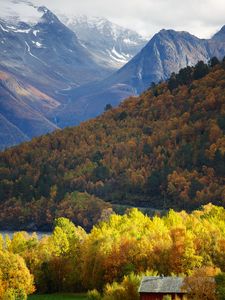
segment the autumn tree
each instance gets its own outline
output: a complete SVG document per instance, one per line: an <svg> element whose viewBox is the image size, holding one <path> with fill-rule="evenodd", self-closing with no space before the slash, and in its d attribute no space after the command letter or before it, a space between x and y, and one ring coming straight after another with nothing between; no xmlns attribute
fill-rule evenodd
<svg viewBox="0 0 225 300"><path fill-rule="evenodd" d="M200 300L206 299L207 300L216 300L216 286L214 278L214 276L218 274L219 270L215 268L211 267L203 267L199 269L198 269L190 276L186 278L185 279L183 288L187 290L189 295L191 299Z"/></svg>
<svg viewBox="0 0 225 300"><path fill-rule="evenodd" d="M9 295L13 296L16 300L20 294L23 297L20 299L26 299L26 295L33 293L35 290L33 282L33 277L26 266L24 261L19 255L15 254L5 251L0 251L0 283L1 281L0 288L0 298L3 299Z"/></svg>

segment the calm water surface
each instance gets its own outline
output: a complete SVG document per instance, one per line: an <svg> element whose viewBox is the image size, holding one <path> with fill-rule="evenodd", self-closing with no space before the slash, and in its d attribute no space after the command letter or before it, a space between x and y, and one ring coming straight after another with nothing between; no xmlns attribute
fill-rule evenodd
<svg viewBox="0 0 225 300"><path fill-rule="evenodd" d="M0 234L2 234L4 238L6 235L9 235L10 239L12 237L14 233L18 232L20 231L0 231ZM47 235L49 235L52 233L50 232L42 232L38 231L34 233L38 234L37 235L40 240L43 236ZM31 235L32 235L33 232L28 232L30 236Z"/></svg>

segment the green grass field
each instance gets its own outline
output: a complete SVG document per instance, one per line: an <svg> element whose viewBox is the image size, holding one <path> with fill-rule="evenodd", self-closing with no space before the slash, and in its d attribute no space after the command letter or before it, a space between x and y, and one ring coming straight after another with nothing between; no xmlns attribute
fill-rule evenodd
<svg viewBox="0 0 225 300"><path fill-rule="evenodd" d="M46 294L42 295L32 295L28 297L28 300L87 300L87 297L85 295L81 294Z"/></svg>

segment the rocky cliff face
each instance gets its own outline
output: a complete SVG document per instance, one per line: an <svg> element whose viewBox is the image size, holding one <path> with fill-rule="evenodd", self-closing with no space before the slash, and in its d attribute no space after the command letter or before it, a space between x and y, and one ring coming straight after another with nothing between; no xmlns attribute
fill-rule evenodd
<svg viewBox="0 0 225 300"><path fill-rule="evenodd" d="M159 82L160 80L164 80L169 77L172 72L177 72L182 68L188 65L193 66L200 60L209 61L210 55L207 49L207 41L199 39L187 32L177 32L173 30L162 30L154 36L138 55L133 58L130 62L111 77L111 80L115 82L119 81L127 84L133 86L137 93L139 93L149 87L152 82Z"/></svg>
<svg viewBox="0 0 225 300"><path fill-rule="evenodd" d="M220 31L215 34L210 41L209 39L208 42L208 50L210 54L211 58L213 56L215 56L222 59L225 55L225 26L223 26Z"/></svg>

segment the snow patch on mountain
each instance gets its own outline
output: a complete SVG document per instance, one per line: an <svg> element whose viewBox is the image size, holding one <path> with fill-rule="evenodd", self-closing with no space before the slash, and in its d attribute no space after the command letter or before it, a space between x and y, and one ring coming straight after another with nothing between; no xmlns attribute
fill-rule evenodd
<svg viewBox="0 0 225 300"><path fill-rule="evenodd" d="M13 29L13 32L24 33L29 33L31 29Z"/></svg>
<svg viewBox="0 0 225 300"><path fill-rule="evenodd" d="M37 36L37 33L41 31L38 30L33 30L33 35L36 36Z"/></svg>
<svg viewBox="0 0 225 300"><path fill-rule="evenodd" d="M124 43L132 45L137 45L137 42L135 41L130 40L129 38L126 38L122 41L124 41Z"/></svg>
<svg viewBox="0 0 225 300"><path fill-rule="evenodd" d="M9 32L9 30L5 29L0 23L0 28L5 32Z"/></svg>

